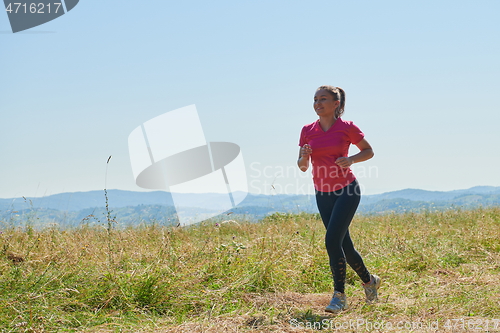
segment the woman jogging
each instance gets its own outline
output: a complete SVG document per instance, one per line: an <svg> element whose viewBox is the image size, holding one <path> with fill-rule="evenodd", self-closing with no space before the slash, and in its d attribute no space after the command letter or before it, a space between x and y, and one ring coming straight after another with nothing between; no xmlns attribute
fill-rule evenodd
<svg viewBox="0 0 500 333"><path fill-rule="evenodd" d="M317 89L314 98L314 109L320 119L302 128L299 145L300 149L298 163L299 168L305 172L309 166L309 159L312 163L312 171L318 209L326 230L325 242L334 282L334 291L332 300L324 311L331 312L336 312L349 308L344 291L346 275L346 262L350 265L362 280L367 302L377 302L377 290L380 285L380 278L367 270L360 255L356 250L350 237L348 229L360 201L360 189L357 181L350 168L352 164L368 160L374 156L373 151L360 129L350 121L346 121L340 118L344 112L345 100L345 93L342 88L330 86L322 86ZM348 157L348 150L351 143L359 148L360 152Z"/></svg>

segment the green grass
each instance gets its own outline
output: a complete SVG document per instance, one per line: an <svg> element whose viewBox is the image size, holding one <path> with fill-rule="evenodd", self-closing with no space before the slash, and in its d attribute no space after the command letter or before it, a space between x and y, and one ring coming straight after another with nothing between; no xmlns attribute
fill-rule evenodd
<svg viewBox="0 0 500 333"><path fill-rule="evenodd" d="M365 305L360 281L352 270L348 269L346 290L351 308L335 317L322 312L332 293L332 283L323 242L324 228L317 215L273 215L258 223L229 221L222 223L209 222L185 228L149 226L111 230L109 237L107 227L83 225L72 230L60 230L54 227L38 231L27 226L22 228L5 227L0 235L0 245L3 253L0 257L0 332L40 332L67 331L106 332L130 331L215 332L230 328L234 331L288 332L292 321L304 329L293 328L293 332L307 330L323 320L339 322L360 319L373 322L438 322L443 328L448 320L487 320L500 319L500 208L490 208L468 211L451 211L415 214L372 216L356 216L351 227L351 235L368 268L383 278L379 304Z"/></svg>

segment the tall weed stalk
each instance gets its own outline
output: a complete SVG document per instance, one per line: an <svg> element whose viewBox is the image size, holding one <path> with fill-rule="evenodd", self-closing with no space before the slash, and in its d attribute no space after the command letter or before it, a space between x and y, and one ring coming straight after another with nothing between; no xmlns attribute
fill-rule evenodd
<svg viewBox="0 0 500 333"><path fill-rule="evenodd" d="M105 186L104 190L105 200L106 220L107 224L106 225L107 235L108 261L110 265L113 265L113 255L112 257L113 250L112 237L113 227L116 222L116 218L111 215L112 211L109 207L109 200L107 192L107 180L108 166L112 155L110 155L107 160L106 164L105 179Z"/></svg>

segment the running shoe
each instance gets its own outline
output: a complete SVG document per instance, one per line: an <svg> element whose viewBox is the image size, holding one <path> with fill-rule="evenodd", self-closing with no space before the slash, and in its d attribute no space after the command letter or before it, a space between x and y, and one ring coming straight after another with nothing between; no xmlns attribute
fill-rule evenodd
<svg viewBox="0 0 500 333"><path fill-rule="evenodd" d="M346 298L345 293L340 293L342 292L335 291L333 295L333 297L329 304L325 309L326 312L335 313L339 312L342 310L346 310L348 307L347 299Z"/></svg>
<svg viewBox="0 0 500 333"><path fill-rule="evenodd" d="M366 298L366 302L369 303L373 303L378 301L378 293L377 291L380 286L381 282L381 278L376 275L371 275L371 279L370 282L362 284L365 291Z"/></svg>

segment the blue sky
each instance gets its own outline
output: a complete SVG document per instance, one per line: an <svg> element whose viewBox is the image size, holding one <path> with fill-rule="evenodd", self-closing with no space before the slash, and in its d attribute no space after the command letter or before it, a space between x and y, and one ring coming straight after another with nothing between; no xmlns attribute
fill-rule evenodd
<svg viewBox="0 0 500 333"><path fill-rule="evenodd" d="M135 184L128 154L127 139L132 130L149 119L184 106L196 104L207 141L235 142L240 146L247 170L249 190L254 193L304 193L312 190L311 174L301 174L295 167L298 154L298 140L302 126L317 120L311 105L315 89L322 84L338 85L347 91L345 120L353 120L365 133L375 152L375 158L353 167L367 194L407 188L450 190L482 185L500 186L500 154L498 82L500 75L500 2L496 1L342 1L255 1L249 2L193 1L188 4L170 1L110 2L82 0L72 11L52 22L12 35L6 13L0 15L0 113L2 124L0 152L0 197L43 196L63 192L100 190L104 188L107 157L113 155L107 174L107 188L141 191Z"/></svg>

